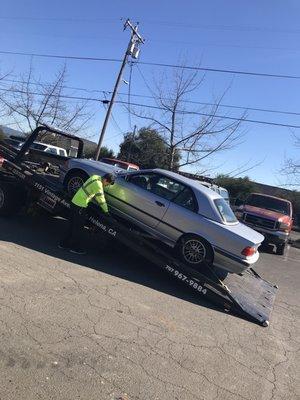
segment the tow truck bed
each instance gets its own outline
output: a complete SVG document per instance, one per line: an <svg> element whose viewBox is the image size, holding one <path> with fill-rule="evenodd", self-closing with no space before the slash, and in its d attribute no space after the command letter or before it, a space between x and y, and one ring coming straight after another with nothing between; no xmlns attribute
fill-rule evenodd
<svg viewBox="0 0 300 400"><path fill-rule="evenodd" d="M189 266L178 260L170 249L166 249L147 235L127 226L121 222L102 214L98 207L91 205L88 209L88 221L96 227L100 232L113 240L117 240L144 257L154 264L185 284L198 295L205 297L226 311L235 314L264 326L268 326L275 298L277 287L261 278L252 268L241 275L230 274L222 281L207 264L201 271L193 269ZM17 152L8 146L0 144L0 157L4 158L0 174L0 214L1 212L1 201L14 190L23 189L29 201L33 201L42 207L58 215L66 216L70 207L70 200L56 176L37 172L24 163L24 155L41 130L45 130L78 140L80 144L78 153L82 152L82 141L78 138L48 127L43 126L35 129L25 143L21 151Z"/></svg>

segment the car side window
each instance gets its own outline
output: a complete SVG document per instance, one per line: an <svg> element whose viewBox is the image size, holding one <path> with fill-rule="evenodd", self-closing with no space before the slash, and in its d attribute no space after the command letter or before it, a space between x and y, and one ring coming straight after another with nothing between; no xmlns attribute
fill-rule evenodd
<svg viewBox="0 0 300 400"><path fill-rule="evenodd" d="M185 187L185 186L181 184L166 176L153 173L147 174L137 174L130 176L128 180L132 183L158 196L170 201L176 197Z"/></svg>
<svg viewBox="0 0 300 400"><path fill-rule="evenodd" d="M196 200L193 193L191 189L187 187L185 187L176 197L173 201L176 204L188 209L192 211L197 211L197 205Z"/></svg>
<svg viewBox="0 0 300 400"><path fill-rule="evenodd" d="M150 191L155 194L169 201L173 200L184 188L184 185L181 184L168 177L161 175L154 175L151 180L151 185Z"/></svg>
<svg viewBox="0 0 300 400"><path fill-rule="evenodd" d="M138 174L136 175L128 176L127 180L131 183L146 190L149 190L150 187L149 184L150 175L148 174Z"/></svg>
<svg viewBox="0 0 300 400"><path fill-rule="evenodd" d="M45 152L57 155L57 152L55 148L47 148L45 151Z"/></svg>

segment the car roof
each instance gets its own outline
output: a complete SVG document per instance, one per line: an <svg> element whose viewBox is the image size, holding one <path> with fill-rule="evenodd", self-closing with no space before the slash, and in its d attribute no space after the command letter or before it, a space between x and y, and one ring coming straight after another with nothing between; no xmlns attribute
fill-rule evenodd
<svg viewBox="0 0 300 400"><path fill-rule="evenodd" d="M185 177L177 173L170 171L162 169L154 169L150 170L144 170L144 171L148 171L160 173L188 186L193 188L195 191L200 192L206 197L216 199L223 198L219 194L211 189L210 189L203 185L199 184L199 181L196 181L192 179Z"/></svg>
<svg viewBox="0 0 300 400"><path fill-rule="evenodd" d="M133 166L137 167L139 166L135 164L130 162L125 161L118 159L111 158L105 157L100 158L103 160L109 160L114 162L121 163L125 164L129 166Z"/></svg>
<svg viewBox="0 0 300 400"><path fill-rule="evenodd" d="M257 195L265 197L267 197L283 201L287 202L291 204L292 204L291 201L290 201L286 199L270 195L269 195L262 193L258 193L254 192L256 193L251 193L250 196L253 195Z"/></svg>

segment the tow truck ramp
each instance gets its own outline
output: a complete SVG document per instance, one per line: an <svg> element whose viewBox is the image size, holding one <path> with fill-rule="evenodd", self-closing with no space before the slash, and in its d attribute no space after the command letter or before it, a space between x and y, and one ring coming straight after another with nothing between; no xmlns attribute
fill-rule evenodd
<svg viewBox="0 0 300 400"><path fill-rule="evenodd" d="M269 325L270 317L275 299L276 292L278 288L260 277L252 268L240 275L228 274L226 278L221 280L215 270L208 265L204 265L201 270L196 270L182 262L178 260L173 250L164 248L152 238L128 226L119 220L103 215L97 206L92 204L88 208L88 221L95 229L111 239L121 243L138 253L174 278L188 286L196 296L204 297L225 311L259 324L265 327ZM22 157L36 137L39 131L46 127L39 127L32 133L20 152L0 144L0 155L5 159L2 163L2 168L0 174L0 190L5 195L7 181L10 186L9 190L10 196L14 183L17 191L22 185L28 198L47 210L57 215L67 216L71 204L67 194L59 184L52 178L38 172L23 161ZM48 127L49 131L73 138L75 137Z"/></svg>

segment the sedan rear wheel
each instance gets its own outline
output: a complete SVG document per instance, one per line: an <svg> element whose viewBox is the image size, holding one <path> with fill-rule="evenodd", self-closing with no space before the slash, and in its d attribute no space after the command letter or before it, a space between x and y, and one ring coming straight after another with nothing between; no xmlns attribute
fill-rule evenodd
<svg viewBox="0 0 300 400"><path fill-rule="evenodd" d="M204 239L196 235L189 234L183 237L179 244L179 249L180 258L187 264L195 268L202 266L206 264L212 265L213 259L213 252L211 247L209 243Z"/></svg>

